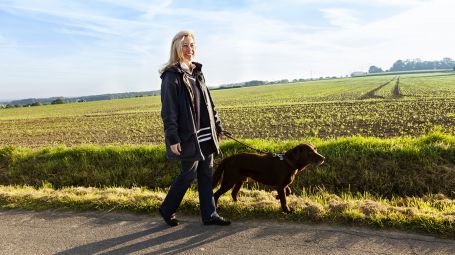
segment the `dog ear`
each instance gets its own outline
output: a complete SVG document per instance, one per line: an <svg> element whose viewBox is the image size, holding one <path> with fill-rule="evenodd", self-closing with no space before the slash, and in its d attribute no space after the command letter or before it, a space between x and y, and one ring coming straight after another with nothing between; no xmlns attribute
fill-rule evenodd
<svg viewBox="0 0 455 255"><path fill-rule="evenodd" d="M289 150L285 153L285 157L289 158L290 160L294 162L298 162L301 156L301 146L297 146Z"/></svg>

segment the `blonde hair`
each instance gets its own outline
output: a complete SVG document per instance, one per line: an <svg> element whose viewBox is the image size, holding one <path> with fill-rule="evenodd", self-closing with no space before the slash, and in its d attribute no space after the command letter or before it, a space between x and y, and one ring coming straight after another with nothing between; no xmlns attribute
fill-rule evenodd
<svg viewBox="0 0 455 255"><path fill-rule="evenodd" d="M194 35L192 32L188 31L180 31L173 38L170 50L170 57L168 61L159 71L160 74L164 72L167 68L176 64L180 62L180 59L183 59L182 42L184 38L189 36L190 37L194 40L195 40Z"/></svg>

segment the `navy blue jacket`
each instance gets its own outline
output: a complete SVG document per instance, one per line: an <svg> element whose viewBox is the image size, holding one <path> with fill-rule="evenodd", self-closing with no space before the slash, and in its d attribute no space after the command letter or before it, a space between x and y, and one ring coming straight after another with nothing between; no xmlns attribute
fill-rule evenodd
<svg viewBox="0 0 455 255"><path fill-rule="evenodd" d="M187 73L181 69L180 64L175 65L167 68L160 76L162 80L161 89L161 104L162 102L161 116L163 121L166 147L166 154L168 159L189 160L196 161L205 159L197 139L197 131L195 125L194 102L192 89L188 79ZM200 104L205 103L208 109L212 136L212 141L219 154L219 143L218 136L223 130L221 122L216 110L212 99L210 93L205 84L205 79L201 69L202 65L200 63L192 62L196 66L193 71L193 75L197 80L201 88L202 94ZM170 145L180 143L182 151L180 156L174 154L170 149Z"/></svg>

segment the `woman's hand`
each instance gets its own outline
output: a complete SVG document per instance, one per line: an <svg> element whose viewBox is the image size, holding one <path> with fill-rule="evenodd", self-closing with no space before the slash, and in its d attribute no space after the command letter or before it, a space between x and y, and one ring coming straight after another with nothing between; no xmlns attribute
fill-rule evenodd
<svg viewBox="0 0 455 255"><path fill-rule="evenodd" d="M178 144L170 145L170 147L171 151L175 154L180 156L181 152L181 147L180 143L176 143Z"/></svg>
<svg viewBox="0 0 455 255"><path fill-rule="evenodd" d="M231 135L228 131L222 130L219 134L218 139L219 137L219 140L225 139L227 136L225 135Z"/></svg>

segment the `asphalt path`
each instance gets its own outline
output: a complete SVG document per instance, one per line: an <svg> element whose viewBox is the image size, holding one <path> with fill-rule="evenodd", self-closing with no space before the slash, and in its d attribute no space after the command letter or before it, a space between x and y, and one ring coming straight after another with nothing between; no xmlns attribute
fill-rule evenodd
<svg viewBox="0 0 455 255"><path fill-rule="evenodd" d="M268 220L259 220L237 221L228 227L212 226L203 226L198 218L189 216L180 216L181 224L176 227L169 227L156 215L132 214L128 213L74 212L43 211L38 212L15 210L0 211L0 254L159 254L304 254L455 254L455 240L438 238L431 236L405 232L333 225L299 223Z"/></svg>

